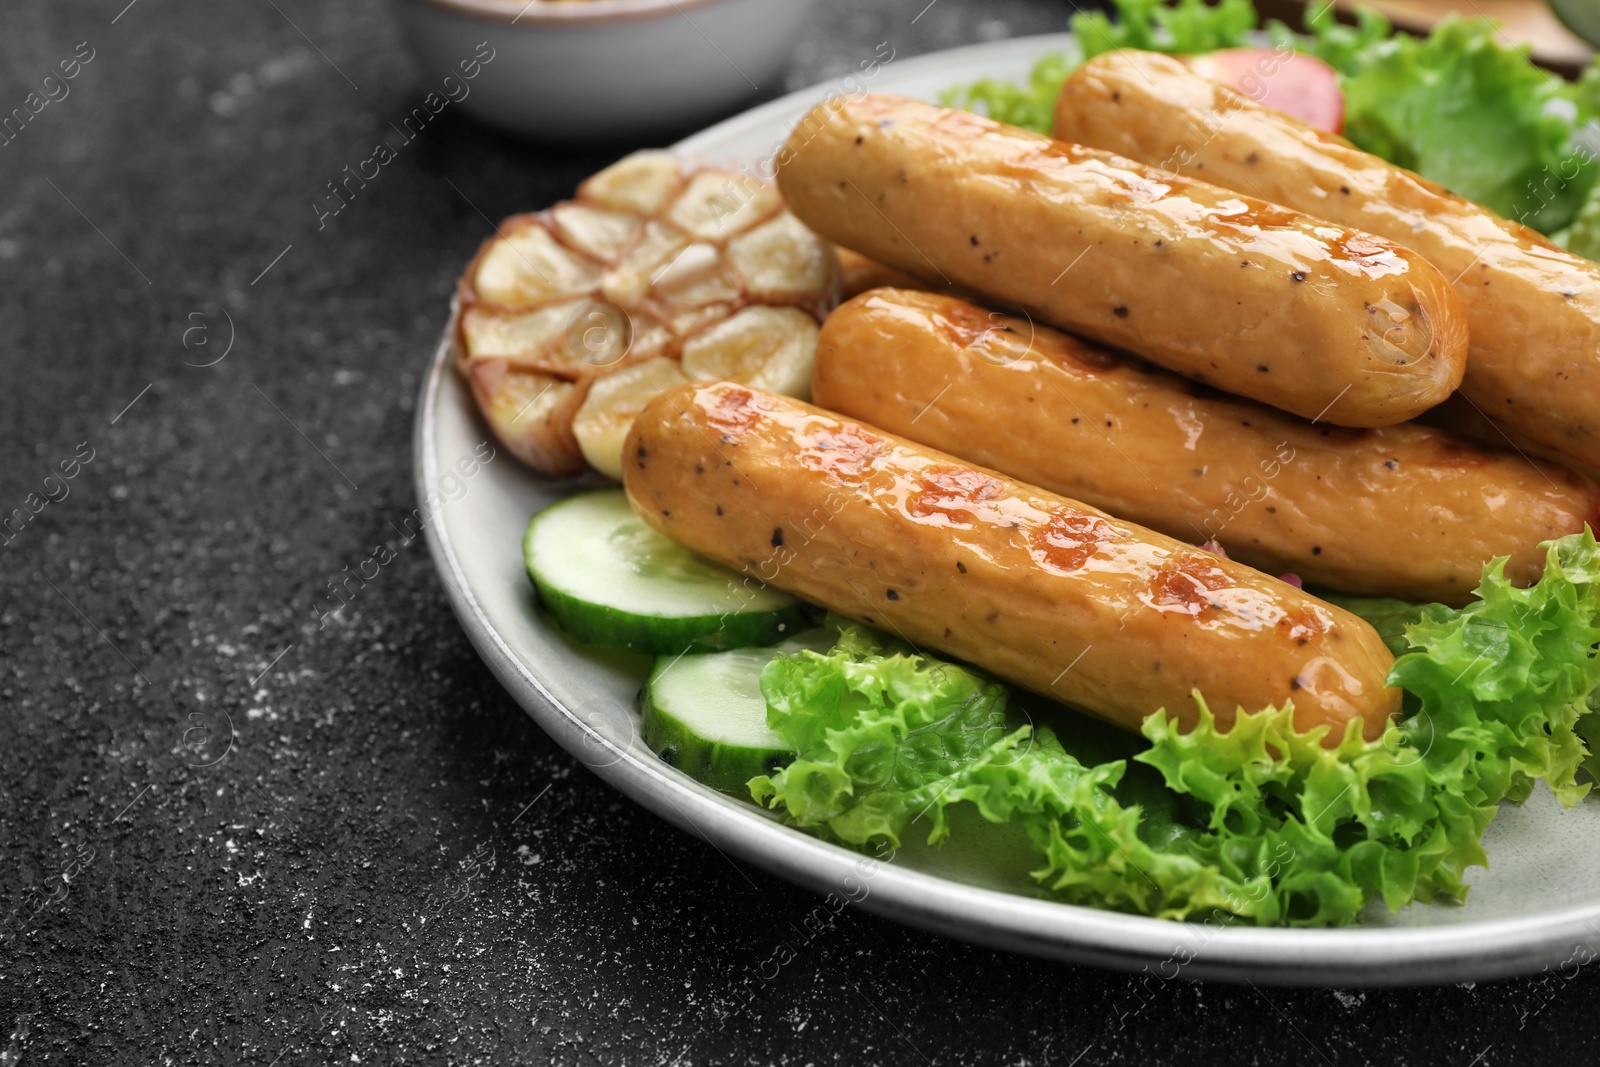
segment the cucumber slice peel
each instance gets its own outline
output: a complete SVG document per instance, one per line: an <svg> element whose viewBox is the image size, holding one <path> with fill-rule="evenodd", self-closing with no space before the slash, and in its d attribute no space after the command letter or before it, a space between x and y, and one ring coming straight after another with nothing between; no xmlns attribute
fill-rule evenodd
<svg viewBox="0 0 1600 1067"><path fill-rule="evenodd" d="M525 567L544 606L566 632L580 642L651 654L704 652L771 644L804 628L805 610L798 600L701 558L652 529L634 513L621 489L602 489L570 496L543 509L531 519L522 546Z"/></svg>
<svg viewBox="0 0 1600 1067"><path fill-rule="evenodd" d="M833 634L816 628L771 648L745 648L710 654L659 657L641 693L641 737L663 760L701 782L727 793L746 794L749 779L771 772L793 760L793 751L767 724L765 700L759 686L762 671L778 654L794 654L806 648L822 652L833 646Z"/></svg>

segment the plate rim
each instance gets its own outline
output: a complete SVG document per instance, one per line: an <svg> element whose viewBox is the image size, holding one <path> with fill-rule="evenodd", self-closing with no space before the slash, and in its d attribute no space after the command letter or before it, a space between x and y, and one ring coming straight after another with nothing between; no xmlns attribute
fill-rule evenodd
<svg viewBox="0 0 1600 1067"><path fill-rule="evenodd" d="M548 735L605 782L653 814L711 845L732 863L732 855L820 895L834 893L884 918L978 945L1070 963L1130 971L1155 968L1162 979L1178 977L1287 986L1368 987L1432 984L1511 977L1558 965L1600 942L1600 901L1536 915L1424 927L1315 929L1235 926L1216 928L1039 899L967 884L864 856L764 817L747 805L694 782L654 757L633 734L624 745L585 722L553 696L534 668L503 638L472 591L446 524L436 518L423 526L426 542L451 608L473 646L506 691ZM421 502L440 476L436 441L442 385L451 368L457 309L453 307L421 385L413 425L413 490ZM832 85L825 82L796 91L721 121L670 146L679 155L692 155L719 140L769 123L820 98ZM1014 38L934 52L901 61L898 70L923 74L955 59L1006 59L1034 55L1072 45L1070 33Z"/></svg>

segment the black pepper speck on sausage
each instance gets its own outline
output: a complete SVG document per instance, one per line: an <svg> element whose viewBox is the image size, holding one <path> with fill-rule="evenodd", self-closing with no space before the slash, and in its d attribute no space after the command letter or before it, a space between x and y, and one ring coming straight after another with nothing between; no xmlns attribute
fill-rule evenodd
<svg viewBox="0 0 1600 1067"><path fill-rule="evenodd" d="M840 305L823 325L816 352L812 395L821 405L1194 543L1217 539L1234 557L1275 573L1293 571L1312 583L1350 592L1459 604L1468 602L1485 561L1508 555L1507 577L1521 585L1538 579L1545 559L1539 544L1600 520L1600 487L1560 466L1470 442L1438 428L1414 424L1364 430L1318 426L1234 397L1195 388L1178 377L1056 331L1000 316L956 298L907 290L879 289ZM1078 412L1108 412L1099 428ZM1016 325L1020 338L995 327Z"/></svg>
<svg viewBox="0 0 1600 1067"><path fill-rule="evenodd" d="M1295 698L1296 722L1303 730L1326 724L1340 737L1349 722L1374 737L1398 706L1400 693L1383 684L1393 658L1367 623L1267 575L1061 497L791 399L724 382L687 384L653 400L636 419L629 441L648 445L656 459L647 472L625 471L629 500L647 522L691 549L807 600L853 618L882 624L913 642L975 663L1017 684L1074 704L1131 729L1161 706L1186 724L1195 721L1194 689L1201 691L1226 725L1237 707L1256 709ZM718 434L736 440L745 484L735 488L725 472L696 478L692 466L715 456ZM773 525L820 513L830 516L804 544L769 545ZM695 504L714 494L736 500L724 522L711 522ZM1129 664L1161 660L1159 675L1129 671ZM874 546L869 566L857 554L864 544ZM1307 684L1296 693L1287 682L1297 676Z"/></svg>
<svg viewBox="0 0 1600 1067"><path fill-rule="evenodd" d="M794 215L816 232L900 270L1035 310L1045 321L1143 356L1170 369L1301 415L1345 425L1374 426L1401 422L1444 400L1460 381L1467 345L1459 298L1435 266L1397 243L1121 157L1022 131L974 114L873 93L843 104L833 101L804 118L777 157L779 187ZM1373 330L1362 310L1367 304L1407 316L1412 328ZM1130 313L1125 297L1134 294L1157 313ZM1254 372L1262 361L1277 368L1269 377ZM854 137L876 130L858 147ZM1237 270L1240 261L1262 269Z"/></svg>
<svg viewBox="0 0 1600 1067"><path fill-rule="evenodd" d="M1436 183L1358 149L1349 142L1201 76L1171 57L1134 50L1099 55L1072 72L1058 99L1054 132L1059 136L1152 163L1187 159L1204 166L1207 180L1391 239L1425 257L1454 283L1471 339L1460 393L1482 409L1498 411L1514 437L1591 472L1600 470L1600 426L1593 418L1600 405L1600 264L1565 251L1534 230L1453 194ZM1253 153L1271 161L1271 166L1251 167L1246 162ZM1404 327L1426 330L1427 324L1413 320Z"/></svg>

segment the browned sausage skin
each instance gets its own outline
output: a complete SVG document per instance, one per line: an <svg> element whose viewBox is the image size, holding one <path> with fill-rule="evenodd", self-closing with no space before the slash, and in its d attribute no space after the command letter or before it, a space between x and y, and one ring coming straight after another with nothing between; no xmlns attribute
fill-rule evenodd
<svg viewBox="0 0 1600 1067"><path fill-rule="evenodd" d="M1367 623L1269 576L1058 496L802 403L725 382L683 386L656 399L638 416L628 440L624 484L635 509L658 530L695 551L835 611L986 668L1011 682L1070 703L1132 730L1159 707L1192 726L1198 712L1191 693L1198 688L1226 726L1236 711L1293 701L1299 729L1330 725L1335 740L1353 720L1373 738L1399 706L1400 692L1383 684L1393 658Z"/></svg>
<svg viewBox="0 0 1600 1067"><path fill-rule="evenodd" d="M1473 403L1459 391L1441 404L1419 417L1419 423L1436 427L1457 436L1482 443L1492 448L1510 450L1528 458L1548 460L1563 468L1575 471L1590 481L1600 481L1600 467L1592 466L1584 457L1568 453L1544 443L1533 440L1516 428L1490 418L1481 407Z"/></svg>
<svg viewBox="0 0 1600 1067"><path fill-rule="evenodd" d="M1558 466L1483 447L1440 430L1413 424L1369 430L1320 427L1253 403L1199 388L1166 372L1028 321L999 315L948 296L881 288L836 308L819 337L812 394L818 404L1185 540L1218 540L1234 558L1274 572L1293 571L1311 583L1357 593L1466 604L1488 559L1509 555L1508 577L1528 585L1543 572L1541 542L1583 529L1600 518L1600 490L1589 480Z"/></svg>
<svg viewBox="0 0 1600 1067"><path fill-rule="evenodd" d="M1455 283L1470 327L1471 350L1461 391L1487 416L1514 429L1555 455L1573 457L1585 470L1600 470L1600 266L1564 251L1530 229L1451 194L1433 182L1360 151L1341 138L1256 103L1225 86L1205 79L1169 57L1140 52L1117 52L1096 57L1069 76L1057 106L1056 134L1272 200L1386 237L1425 256Z"/></svg>
<svg viewBox="0 0 1600 1067"><path fill-rule="evenodd" d="M1029 308L1040 319L1138 354L1179 373L1295 413L1339 425L1372 426L1401 422L1445 399L1460 381L1466 348L1464 320L1450 283L1423 258L1386 240L1097 150L1068 145L958 110L870 94L843 106L825 105L801 123L778 158L779 187L794 213L812 229L892 267Z"/></svg>
<svg viewBox="0 0 1600 1067"><path fill-rule="evenodd" d="M886 266L850 249L836 248L840 271L841 295L844 300L869 290L882 287L919 288L926 286L921 280L905 272Z"/></svg>

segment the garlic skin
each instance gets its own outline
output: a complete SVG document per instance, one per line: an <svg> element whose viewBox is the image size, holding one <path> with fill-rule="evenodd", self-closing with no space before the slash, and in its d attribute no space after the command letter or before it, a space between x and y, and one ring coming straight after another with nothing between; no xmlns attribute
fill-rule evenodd
<svg viewBox="0 0 1600 1067"><path fill-rule="evenodd" d="M733 171L687 165L668 152L646 151L630 155L583 181L575 197L541 212L510 217L480 250L458 285L456 359L480 410L501 443L524 463L549 475L572 475L590 469L618 478L621 443L638 411L655 395L687 380L727 379L806 399L819 324L840 298L836 249L790 215L774 186Z"/></svg>

